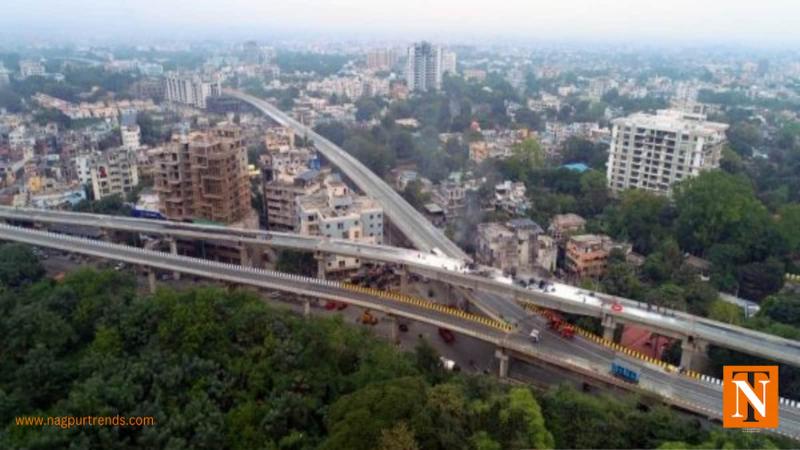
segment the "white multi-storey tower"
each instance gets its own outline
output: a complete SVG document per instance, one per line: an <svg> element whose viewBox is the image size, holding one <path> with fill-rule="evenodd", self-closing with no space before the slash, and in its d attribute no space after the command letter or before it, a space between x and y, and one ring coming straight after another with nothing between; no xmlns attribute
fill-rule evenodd
<svg viewBox="0 0 800 450"><path fill-rule="evenodd" d="M698 175L701 171L718 168L725 136L726 124L707 121L705 115L673 110L659 110L656 115L642 113L638 113L613 121L612 137L607 168L608 187L615 193L630 188L642 189L662 194L670 194L674 183Z"/></svg>
<svg viewBox="0 0 800 450"><path fill-rule="evenodd" d="M442 80L442 49L424 41L419 43L416 43L408 48L408 54L406 78L407 84L410 91L418 91L422 92L440 89Z"/></svg>

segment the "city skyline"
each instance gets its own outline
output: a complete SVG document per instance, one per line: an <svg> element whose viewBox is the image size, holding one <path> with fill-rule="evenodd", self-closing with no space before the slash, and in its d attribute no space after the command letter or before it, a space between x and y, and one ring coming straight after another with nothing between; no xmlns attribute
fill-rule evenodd
<svg viewBox="0 0 800 450"><path fill-rule="evenodd" d="M790 47L800 41L800 4L783 0L756 2L734 1L692 2L685 0L665 2L608 1L568 0L560 2L527 2L512 0L499 5L473 1L463 2L447 1L430 4L416 0L409 2L373 3L362 0L341 0L328 2L314 0L286 3L260 3L244 0L221 3L216 2L172 0L164 2L149 0L124 5L88 0L61 2L51 0L13 1L5 6L0 22L0 41L33 37L41 39L68 38L77 40L143 38L208 39L253 37L260 38L284 38L336 34L349 39L395 39L414 35L412 39L465 40L484 38L520 40L615 42L634 41L644 44L735 44L760 47Z"/></svg>

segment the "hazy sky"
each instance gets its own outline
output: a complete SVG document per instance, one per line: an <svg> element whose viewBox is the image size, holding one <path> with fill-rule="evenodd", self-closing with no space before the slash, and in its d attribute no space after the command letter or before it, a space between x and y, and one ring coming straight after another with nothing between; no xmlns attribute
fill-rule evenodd
<svg viewBox="0 0 800 450"><path fill-rule="evenodd" d="M348 0L2 0L0 7L0 38L18 35L47 37L66 34L80 38L119 36L202 38L284 35L314 32L339 34L350 37L431 38L457 40L466 37L511 37L547 40L589 40L612 41L639 39L653 42L712 43L735 43L792 46L800 44L800 0Z"/></svg>

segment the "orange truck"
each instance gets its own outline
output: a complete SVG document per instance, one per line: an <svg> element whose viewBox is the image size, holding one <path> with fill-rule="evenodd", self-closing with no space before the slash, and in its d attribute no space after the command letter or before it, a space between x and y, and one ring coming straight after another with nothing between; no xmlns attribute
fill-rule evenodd
<svg viewBox="0 0 800 450"><path fill-rule="evenodd" d="M561 336L569 339L574 337L575 331L574 326L563 319L563 317L557 313L553 311L548 310L545 314L545 316L548 320L548 324L549 328L557 332Z"/></svg>

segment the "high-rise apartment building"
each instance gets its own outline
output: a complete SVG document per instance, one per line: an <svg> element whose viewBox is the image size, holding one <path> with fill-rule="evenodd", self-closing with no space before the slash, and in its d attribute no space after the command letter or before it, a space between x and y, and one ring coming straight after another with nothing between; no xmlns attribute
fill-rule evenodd
<svg viewBox="0 0 800 450"><path fill-rule="evenodd" d="M431 45L430 43L423 41L424 42L416 43L408 48L408 56L406 74L406 80L409 90L422 92L440 89L442 80L442 51L440 47Z"/></svg>
<svg viewBox="0 0 800 450"><path fill-rule="evenodd" d="M442 74L446 74L455 75L457 72L457 57L455 52L447 50L442 50L441 63L441 68Z"/></svg>
<svg viewBox="0 0 800 450"><path fill-rule="evenodd" d="M238 128L230 125L225 125L203 132L194 132L174 140L169 144L150 153L153 160L155 188L159 195L162 214L173 220L186 220L201 219L226 224L236 223L248 219L252 212L250 201L250 184L248 176L246 150Z"/></svg>
<svg viewBox="0 0 800 450"><path fill-rule="evenodd" d="M699 174L700 172L718 167L725 138L726 124L707 121L705 115L672 110L659 110L656 115L640 113L613 120L612 138L607 168L608 187L615 193L632 187L662 194L670 194L674 183Z"/></svg>
<svg viewBox="0 0 800 450"><path fill-rule="evenodd" d="M221 95L222 89L220 80L212 81L202 79L199 75L193 74L183 74L175 72L167 73L165 80L165 97L167 101L193 106L197 108L206 109L206 101L208 97Z"/></svg>
<svg viewBox="0 0 800 450"><path fill-rule="evenodd" d="M367 68L373 70L388 70L398 61L397 52L393 49L375 49L367 52Z"/></svg>

